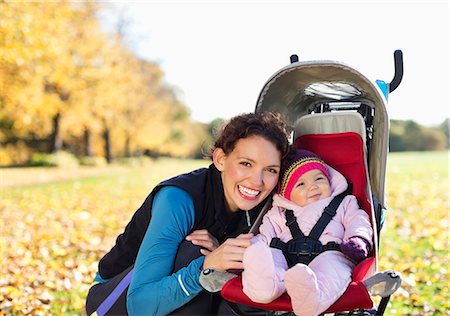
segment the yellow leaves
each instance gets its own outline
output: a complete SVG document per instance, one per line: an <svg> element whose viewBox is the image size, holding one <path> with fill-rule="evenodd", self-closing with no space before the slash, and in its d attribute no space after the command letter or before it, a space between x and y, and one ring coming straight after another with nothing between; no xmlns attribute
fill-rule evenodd
<svg viewBox="0 0 450 316"><path fill-rule="evenodd" d="M449 249L448 240L446 245L445 241L441 240L435 240L433 244L433 248L436 250L444 250Z"/></svg>
<svg viewBox="0 0 450 316"><path fill-rule="evenodd" d="M7 298L7 299L16 296L20 294L20 290L12 286L7 286L2 294L2 297Z"/></svg>
<svg viewBox="0 0 450 316"><path fill-rule="evenodd" d="M47 139L57 128L51 123L57 113L61 119L59 129L65 144L78 154L81 150L81 138L86 130L92 132L92 147L95 155L103 155L102 133L106 128L111 129L113 154L140 153L148 150L167 153L180 156L192 154L199 146L199 134L207 134L190 122L189 114L177 120L173 113L186 111L186 107L178 101L175 89L163 81L163 73L157 64L140 59L124 46L120 38L102 31L96 18L97 4L93 2L56 1L47 3L35 2L0 2L0 98L2 102L2 119L12 124L5 134L14 139ZM21 163L24 159L17 160L14 154L9 163ZM184 142L177 142L178 133L186 137ZM171 132L171 127L177 124L177 133ZM29 149L21 152L29 159Z"/></svg>
<svg viewBox="0 0 450 316"><path fill-rule="evenodd" d="M71 294L70 299L70 303L71 307L75 310L83 310L85 305L85 299L84 299L78 295L75 294Z"/></svg>
<svg viewBox="0 0 450 316"><path fill-rule="evenodd" d="M51 256L54 258L62 256L66 256L67 254L67 250L62 247L56 244L51 246Z"/></svg>
<svg viewBox="0 0 450 316"><path fill-rule="evenodd" d="M447 283L449 279L448 270L449 265L448 210L449 185L448 180L448 153L407 153L403 154L392 154L388 157L387 192L389 203L385 226L381 233L380 257L379 264L381 270L392 269L402 272L403 282L401 290L393 296L392 307L397 310L396 315L410 314L419 315L449 314L448 304L449 296Z"/></svg>
<svg viewBox="0 0 450 316"><path fill-rule="evenodd" d="M51 113L33 111L37 109L50 109L61 108L60 96L56 99L43 100L43 95L50 94L45 92L44 86L48 83L57 85L67 90L79 88L80 84L80 78L74 56L79 55L77 47L86 46L93 42L94 38L87 41L77 35L84 26L94 26L86 19L96 20L94 15L88 16L82 9L90 5L81 3L75 11L71 2L62 1L46 3L47 4L29 2L25 4L2 3L6 12L2 14L2 25L1 34L7 34L0 37L0 64L5 66L14 65L16 67L5 67L10 70L0 74L0 81L10 82L0 93L8 93L11 99L4 104L6 108L13 108L20 113L28 113L34 116L51 117ZM15 127L19 130L30 130L26 123ZM18 92L10 95L10 90L18 87ZM36 123L32 126L36 131ZM17 118L12 115L11 119ZM18 111L19 107L23 111Z"/></svg>
<svg viewBox="0 0 450 316"><path fill-rule="evenodd" d="M2 268L0 272L0 314L13 315L83 315L85 298L90 287L97 269L98 261L113 245L118 234L120 234L136 209L154 185L162 179L206 165L204 161L185 161L161 159L149 165L144 169L130 170L124 175L124 169L119 173L110 168L108 177L104 171L103 177L67 182L55 182L38 186L29 185L13 189L1 188L0 209L0 249ZM16 177L39 178L42 168L37 172L27 168L16 170ZM64 173L74 172L75 177L80 171L63 170Z"/></svg>

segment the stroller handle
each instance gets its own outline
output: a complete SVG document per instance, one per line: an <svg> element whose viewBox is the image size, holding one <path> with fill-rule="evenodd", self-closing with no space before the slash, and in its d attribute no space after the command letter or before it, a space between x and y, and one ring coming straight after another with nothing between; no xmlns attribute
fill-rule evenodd
<svg viewBox="0 0 450 316"><path fill-rule="evenodd" d="M401 50L395 50L394 53L394 60L395 70L394 77L390 83L389 84L389 92L393 91L398 87L402 80L403 74L403 55Z"/></svg>
<svg viewBox="0 0 450 316"><path fill-rule="evenodd" d="M290 56L290 60L291 64L299 61L299 59L298 55L294 54Z"/></svg>
<svg viewBox="0 0 450 316"><path fill-rule="evenodd" d="M392 92L398 87L402 80L403 76L403 55L401 50L395 50L394 53L394 64L395 70L394 77L392 80L388 85L389 89L389 93ZM290 62L291 64L299 61L299 59L298 55L294 54L290 56Z"/></svg>

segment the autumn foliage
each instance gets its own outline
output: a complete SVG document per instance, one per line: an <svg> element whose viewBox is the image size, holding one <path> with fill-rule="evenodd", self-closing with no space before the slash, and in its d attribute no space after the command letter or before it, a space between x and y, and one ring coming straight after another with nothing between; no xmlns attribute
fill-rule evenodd
<svg viewBox="0 0 450 316"><path fill-rule="evenodd" d="M121 35L103 32L97 18L101 5L93 1L74 2L62 1L40 2L16 2L0 1L0 145L0 165L27 162L33 152L54 152L65 149L79 156L103 156L109 161L118 156L129 156L147 152L180 156L191 156L197 151L206 135L204 126L191 122L188 110L179 100L173 88L164 82L164 74L157 64L139 58L126 48Z"/></svg>

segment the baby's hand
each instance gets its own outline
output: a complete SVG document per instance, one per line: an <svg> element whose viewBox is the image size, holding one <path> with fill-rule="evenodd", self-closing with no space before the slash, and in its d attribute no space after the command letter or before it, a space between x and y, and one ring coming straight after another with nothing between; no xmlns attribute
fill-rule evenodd
<svg viewBox="0 0 450 316"><path fill-rule="evenodd" d="M361 262L364 259L368 256L370 245L364 238L356 236L352 236L348 240L344 240L340 246L342 253L357 263Z"/></svg>

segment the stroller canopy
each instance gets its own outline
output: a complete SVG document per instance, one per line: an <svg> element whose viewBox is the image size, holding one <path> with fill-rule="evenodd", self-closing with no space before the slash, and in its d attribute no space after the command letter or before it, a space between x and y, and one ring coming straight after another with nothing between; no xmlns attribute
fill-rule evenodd
<svg viewBox="0 0 450 316"><path fill-rule="evenodd" d="M357 111L354 105L363 104L372 112L368 125L366 120L367 133L371 139L368 156L369 162L369 174L371 187L374 195L380 205L385 207L385 199L384 195L386 160L388 148L388 138L389 122L386 110L386 99L379 87L373 83L357 70L345 64L334 61L297 61L279 70L267 81L259 95L255 111L267 111L281 113L289 125L293 130L297 120L303 116L317 112L322 106L327 106L329 111L334 111L332 109Z"/></svg>

